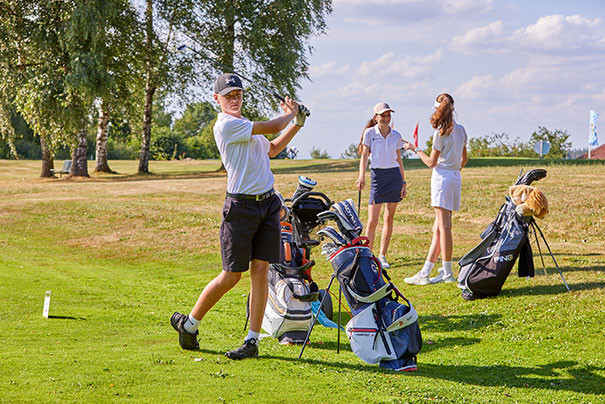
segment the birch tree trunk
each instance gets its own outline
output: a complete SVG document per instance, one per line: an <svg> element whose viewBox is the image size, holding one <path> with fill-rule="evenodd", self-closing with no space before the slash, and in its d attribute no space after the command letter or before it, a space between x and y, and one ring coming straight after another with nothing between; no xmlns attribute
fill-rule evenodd
<svg viewBox="0 0 605 404"><path fill-rule="evenodd" d="M83 177L89 177L88 173L87 164L87 144L86 140L87 134L87 124L86 119L82 119L82 127L78 135L78 145L74 151L72 157L72 164L68 178L76 176Z"/></svg>
<svg viewBox="0 0 605 404"><path fill-rule="evenodd" d="M96 157L95 172L113 173L113 171L109 168L107 154L107 150L108 130L110 118L110 114L108 109L103 101L100 102L99 109L98 128L96 142Z"/></svg>
<svg viewBox="0 0 605 404"><path fill-rule="evenodd" d="M145 99L143 122L143 132L141 144L140 159L139 164L138 173L149 173L148 162L149 164L149 155L151 135L152 117L152 111L153 97L155 92L155 88L151 83L151 74L149 71L146 84Z"/></svg>
<svg viewBox="0 0 605 404"><path fill-rule="evenodd" d="M40 140L42 155L42 166L41 173L40 177L46 178L55 177L51 171L54 167L54 160L47 146L44 136L40 136Z"/></svg>
<svg viewBox="0 0 605 404"><path fill-rule="evenodd" d="M146 0L146 46L147 50L146 61L146 77L145 100L143 119L143 130L139 163L138 173L149 173L148 165L151 134L152 108L153 98L156 88L153 82L153 66L152 62L153 40L153 7L152 0Z"/></svg>

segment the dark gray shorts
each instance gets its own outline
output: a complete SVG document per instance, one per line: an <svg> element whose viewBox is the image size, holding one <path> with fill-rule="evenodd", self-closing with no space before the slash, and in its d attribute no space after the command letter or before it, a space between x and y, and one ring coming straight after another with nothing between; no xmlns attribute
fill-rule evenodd
<svg viewBox="0 0 605 404"><path fill-rule="evenodd" d="M226 197L223 209L223 220L220 230L221 252L224 271L233 272L243 272L249 270L249 264L252 259L257 259L273 263L279 262L281 242L279 212L281 208L281 201L276 194L260 202L253 200L242 200Z"/></svg>

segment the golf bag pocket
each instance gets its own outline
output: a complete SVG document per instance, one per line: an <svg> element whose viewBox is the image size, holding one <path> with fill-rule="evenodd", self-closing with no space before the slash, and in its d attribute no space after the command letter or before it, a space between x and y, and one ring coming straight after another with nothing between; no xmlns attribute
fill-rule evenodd
<svg viewBox="0 0 605 404"><path fill-rule="evenodd" d="M284 277L278 271L269 270L269 290L267 303L262 324L262 328L273 337L280 339L289 333L301 331L305 333L309 330L312 317L311 304L309 301L301 301L295 296L304 296L310 294L310 288L308 283L304 279Z"/></svg>
<svg viewBox="0 0 605 404"><path fill-rule="evenodd" d="M383 315L383 321L386 327L391 345L394 347L395 359L391 360L386 359L380 362L380 367L399 371L416 365L416 356L420 351L422 347L422 338L420 329L418 323L418 315L416 311L408 300L407 305L401 304L395 301L387 301L382 309Z"/></svg>
<svg viewBox="0 0 605 404"><path fill-rule="evenodd" d="M346 332L349 339L352 351L361 359L370 364L377 364L384 360L393 360L397 358L395 351L385 328L378 325L380 321L377 317L377 305L374 303L369 305L350 320L346 326Z"/></svg>

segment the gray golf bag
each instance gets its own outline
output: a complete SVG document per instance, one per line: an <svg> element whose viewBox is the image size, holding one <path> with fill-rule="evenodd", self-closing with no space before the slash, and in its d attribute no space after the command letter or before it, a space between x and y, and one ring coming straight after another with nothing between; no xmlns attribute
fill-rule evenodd
<svg viewBox="0 0 605 404"><path fill-rule="evenodd" d="M462 290L462 297L467 300L499 295L505 281L518 259L518 277L534 277L534 270L533 255L528 234L530 225L534 218L521 216L515 211L516 206L507 195L505 203L501 207L496 218L481 234L482 241L459 261L460 271L458 278L458 285ZM536 169L528 172L522 177L518 178L515 185L521 184L528 185L546 176L546 170Z"/></svg>

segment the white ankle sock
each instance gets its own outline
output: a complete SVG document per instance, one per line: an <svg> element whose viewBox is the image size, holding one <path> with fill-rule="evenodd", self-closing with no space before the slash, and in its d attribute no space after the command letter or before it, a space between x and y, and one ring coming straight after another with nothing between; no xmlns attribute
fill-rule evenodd
<svg viewBox="0 0 605 404"><path fill-rule="evenodd" d="M435 264L429 261L426 261L423 266L420 272L421 276L426 277L428 277Z"/></svg>
<svg viewBox="0 0 605 404"><path fill-rule="evenodd" d="M256 342L257 344L259 338L260 332L255 332L251 330L249 330L248 334L245 339L245 341L253 338Z"/></svg>
<svg viewBox="0 0 605 404"><path fill-rule="evenodd" d="M442 261L443 271L444 272L443 275L445 277L449 277L447 276L452 275L452 261Z"/></svg>
<svg viewBox="0 0 605 404"><path fill-rule="evenodd" d="M183 327L189 333L193 334L198 328L201 321L196 319L190 314L189 314L188 318Z"/></svg>

